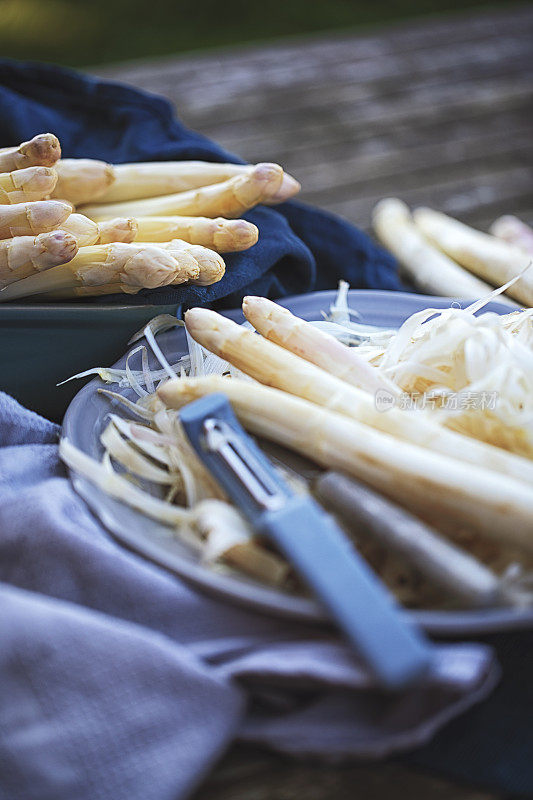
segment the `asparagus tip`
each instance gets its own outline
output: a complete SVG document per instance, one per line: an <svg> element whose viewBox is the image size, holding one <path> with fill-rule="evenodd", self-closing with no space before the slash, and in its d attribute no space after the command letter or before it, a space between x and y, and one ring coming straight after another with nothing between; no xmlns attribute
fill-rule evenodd
<svg viewBox="0 0 533 800"><path fill-rule="evenodd" d="M209 309L199 307L195 307L187 311L184 316L185 326L193 338L206 332L216 330L217 324L221 318L219 314Z"/></svg>
<svg viewBox="0 0 533 800"><path fill-rule="evenodd" d="M276 195L281 185L284 176L283 169L278 165L273 163L265 162L256 165L252 171L251 176L257 181L264 184L264 190L266 195L272 197Z"/></svg>
<svg viewBox="0 0 533 800"><path fill-rule="evenodd" d="M72 260L78 251L77 239L71 234L65 231L59 230L55 230L48 233L42 233L36 238L49 255L55 264L62 263L66 263Z"/></svg>
<svg viewBox="0 0 533 800"><path fill-rule="evenodd" d="M250 247L258 241L259 231L255 225L245 220L238 219L229 222L229 227L232 233L234 245L240 247L238 248L246 249Z"/></svg>
<svg viewBox="0 0 533 800"><path fill-rule="evenodd" d="M242 303L242 309L246 317L248 312L252 312L256 309L258 309L265 305L266 298L258 296L244 296Z"/></svg>
<svg viewBox="0 0 533 800"><path fill-rule="evenodd" d="M271 202L276 203L281 203L286 201L300 192L301 188L301 184L297 180L287 173L284 173L280 187L277 193L271 198Z"/></svg>
<svg viewBox="0 0 533 800"><path fill-rule="evenodd" d="M43 133L35 136L30 140L21 145L21 152L25 155L31 156L35 162L42 165L51 167L58 161L61 156L61 149L59 140L54 134L48 133Z"/></svg>

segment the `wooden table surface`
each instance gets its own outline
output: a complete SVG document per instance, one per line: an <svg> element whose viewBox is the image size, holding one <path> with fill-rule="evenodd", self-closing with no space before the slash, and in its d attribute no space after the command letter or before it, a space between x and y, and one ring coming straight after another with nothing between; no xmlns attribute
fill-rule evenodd
<svg viewBox="0 0 533 800"><path fill-rule="evenodd" d="M410 22L360 35L333 35L127 64L97 70L98 75L123 81L170 98L185 123L250 161L278 161L303 183L301 198L340 214L364 229L369 228L372 205L383 196L397 195L412 204L428 204L485 229L498 214L514 212L533 224L533 172L531 124L533 105L533 7L508 5L504 9ZM288 762L273 755L236 747L227 755L197 795L196 800L393 800L489 800L496 796L460 787L435 777L418 774L395 763L336 768Z"/></svg>
<svg viewBox="0 0 533 800"><path fill-rule="evenodd" d="M303 183L301 198L335 212L366 229L374 203L384 196L397 195L412 204L427 204L484 228L500 213L517 213L533 224L533 172L531 122L533 107L533 9L530 5L406 23L361 36L329 36L143 62L135 62L97 71L167 97L176 105L182 121L250 161L278 161Z"/></svg>

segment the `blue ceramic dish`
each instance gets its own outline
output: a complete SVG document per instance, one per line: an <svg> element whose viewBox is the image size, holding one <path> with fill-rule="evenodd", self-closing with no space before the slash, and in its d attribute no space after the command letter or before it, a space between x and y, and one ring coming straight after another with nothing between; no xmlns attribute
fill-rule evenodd
<svg viewBox="0 0 533 800"><path fill-rule="evenodd" d="M168 529L104 494L86 480L73 475L74 485L103 523L121 542L207 592L270 614L324 624L328 616L315 600L289 594L265 586L243 575L217 574L201 564L196 554L181 541L169 537ZM533 609L521 611L504 607L484 610L447 611L425 610L404 612L429 633L446 636L470 635L503 630L533 627ZM81 390L70 405L63 422L63 434L79 449L100 460L103 451L99 438L106 424L109 411L123 415L123 407L114 400L112 404L97 391L105 384L96 378ZM382 327L397 328L413 313L429 308L444 308L452 304L450 299L393 292L352 290L349 295L349 307L359 312L361 322ZM331 291L308 294L285 299L281 303L305 319L320 319L322 311L328 311L336 293ZM158 336L158 342L170 363L175 363L187 350L183 328L171 330ZM510 307L494 302L488 304L484 310L507 314ZM240 310L226 314L239 322L244 319ZM137 398L132 390L119 389L120 393L132 400ZM125 355L115 366L124 369ZM137 364L133 356L132 368L140 368L140 359ZM459 301L464 308L469 301Z"/></svg>
<svg viewBox="0 0 533 800"><path fill-rule="evenodd" d="M57 388L57 383L96 364L111 364L121 356L132 333L159 313L177 313L178 305L157 306L152 304L138 305L42 304L1 304L0 309L0 333L2 344L0 360L0 390L12 395L25 406L54 421L60 421L68 405L81 386L71 382Z"/></svg>

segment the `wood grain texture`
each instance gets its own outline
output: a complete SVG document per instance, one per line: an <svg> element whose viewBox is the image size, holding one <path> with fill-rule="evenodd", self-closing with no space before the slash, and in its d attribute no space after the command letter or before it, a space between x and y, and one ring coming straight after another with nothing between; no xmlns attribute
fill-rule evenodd
<svg viewBox="0 0 533 800"><path fill-rule="evenodd" d="M399 195L409 202L431 204L474 225L485 227L501 212L516 213L533 222L531 121L533 109L533 11L530 6L508 6L503 9L415 21L359 36L342 34L284 41L268 45L129 64L100 71L103 76L122 79L170 98L186 123L250 161L269 160L280 162L303 183L302 199L333 211L367 229L373 204L383 196Z"/></svg>
<svg viewBox="0 0 533 800"><path fill-rule="evenodd" d="M395 763L330 766L284 760L271 754L260 752L254 749L235 747L225 758L219 767L194 796L193 800L495 800L494 796L483 792L464 788L433 776L424 775Z"/></svg>
<svg viewBox="0 0 533 800"><path fill-rule="evenodd" d="M533 225L533 170L531 124L533 105L533 8L508 6L504 9L406 23L363 35L343 35L284 41L270 45L127 64L99 71L102 76L125 81L171 99L185 123L220 142L224 147L252 161L279 161L303 183L302 198L344 216L365 229L369 227L371 208L383 196L398 195L411 204L428 204L484 229L501 213L515 213ZM495 795L464 788L432 776L422 775L395 763L330 767L292 762L248 748L236 747L226 756L194 800L378 800L495 800Z"/></svg>

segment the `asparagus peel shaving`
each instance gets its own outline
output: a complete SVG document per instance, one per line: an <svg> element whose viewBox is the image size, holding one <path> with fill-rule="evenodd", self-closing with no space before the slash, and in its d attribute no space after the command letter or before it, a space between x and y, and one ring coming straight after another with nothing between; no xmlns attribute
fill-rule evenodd
<svg viewBox="0 0 533 800"><path fill-rule="evenodd" d="M531 459L533 454L533 309L502 315L488 313L473 315L476 305L466 309L451 308L438 311L431 309L411 316L376 358L379 369L386 373L406 394L431 397L434 409L430 412L436 421L463 433Z"/></svg>
<svg viewBox="0 0 533 800"><path fill-rule="evenodd" d="M291 568L279 556L264 549L256 542L253 534L245 520L236 509L220 499L207 498L200 501L192 507L181 507L152 495L148 492L133 485L127 478L88 456L77 448L68 439L62 438L59 445L60 458L77 474L86 478L108 495L128 505L167 527L169 536L175 536L197 551L206 563L214 564L218 562L244 569L251 575L269 584L279 586L285 582Z"/></svg>
<svg viewBox="0 0 533 800"><path fill-rule="evenodd" d="M220 216L235 218L256 205L276 196L280 189L283 177L283 169L277 165L265 163L257 165L250 173L240 175L223 182L179 193L129 202L82 206L79 210L96 222L118 216L126 217L178 215L216 217Z"/></svg>
<svg viewBox="0 0 533 800"><path fill-rule="evenodd" d="M206 247L221 253L245 250L254 245L258 239L258 228L250 222L241 219L229 220L219 217L213 219L206 217L174 216L164 217L138 217L136 221L138 228L137 238L141 241L150 242L163 242L180 239L190 243Z"/></svg>
<svg viewBox="0 0 533 800"><path fill-rule="evenodd" d="M60 157L61 153L60 143L56 136L50 133L45 133L35 136L30 140L14 147L4 148L0 150L0 172L9 172L35 166L41 166L50 167L54 166Z"/></svg>
<svg viewBox="0 0 533 800"><path fill-rule="evenodd" d="M520 279L507 289L507 293L528 307L533 306L533 274L531 270L525 271L532 260L523 250L488 234L473 229L446 215L428 208L418 208L412 214L417 227L430 242L463 266L494 285L500 285L508 282L522 273Z"/></svg>
<svg viewBox="0 0 533 800"><path fill-rule="evenodd" d="M345 382L277 345L208 309L195 308L185 313L185 324L190 334L198 343L261 383L272 386L353 419L408 442L470 464L481 465L505 475L513 476L519 480L533 483L533 463L480 441L473 440L438 425L421 412L392 408L385 412L379 411L371 394Z"/></svg>

